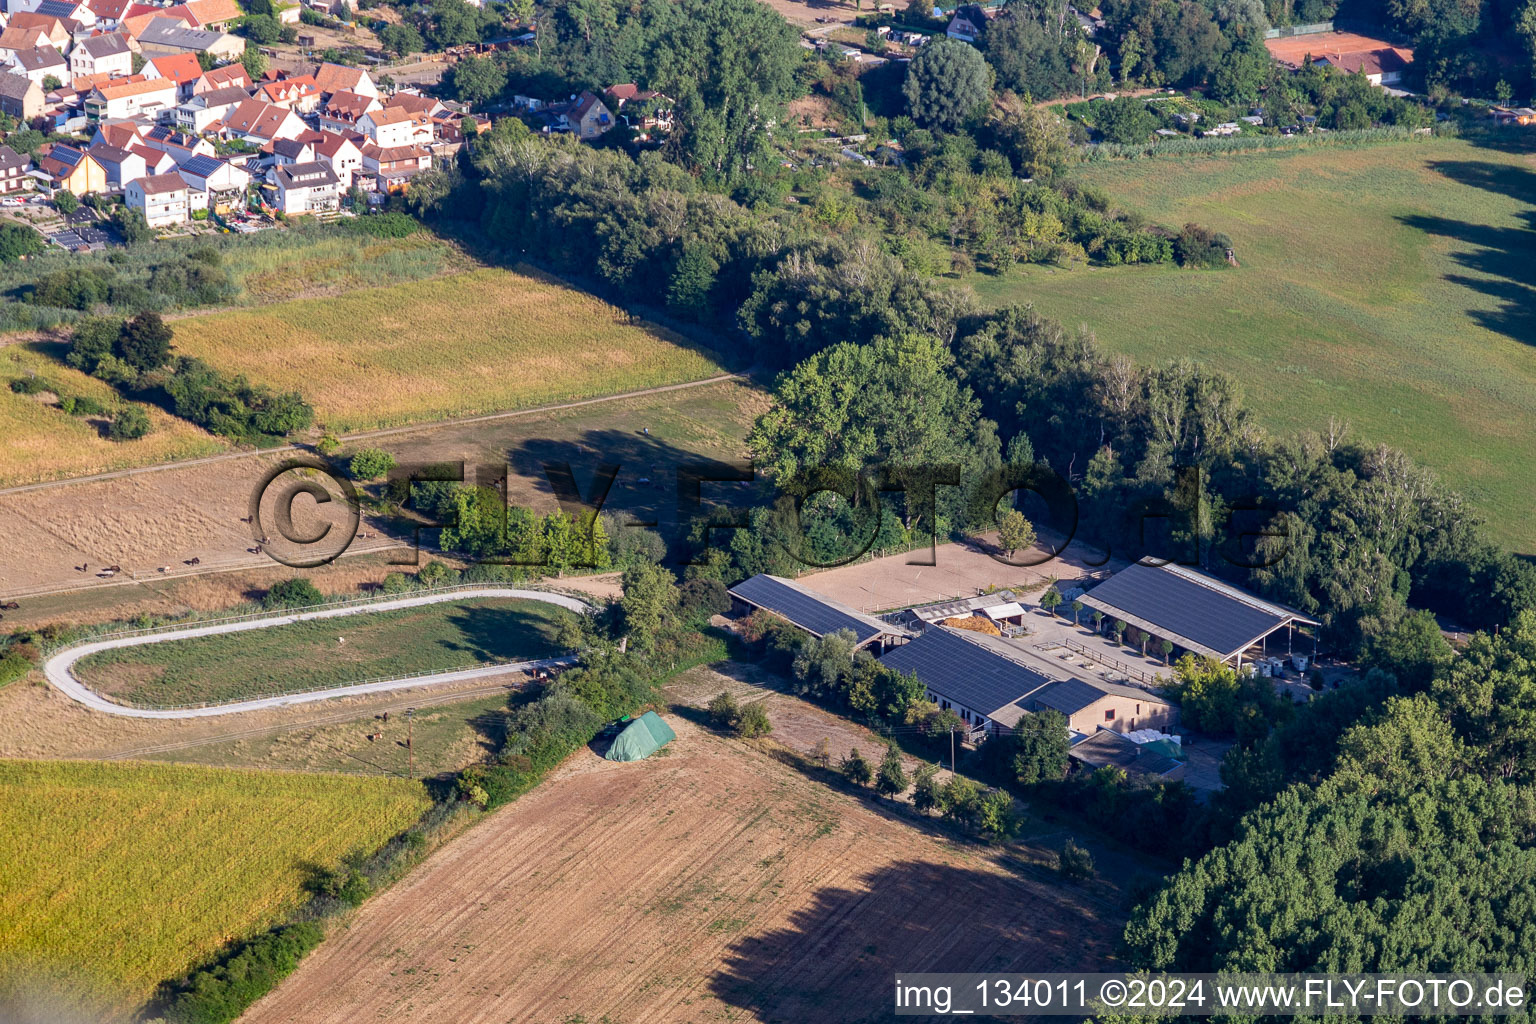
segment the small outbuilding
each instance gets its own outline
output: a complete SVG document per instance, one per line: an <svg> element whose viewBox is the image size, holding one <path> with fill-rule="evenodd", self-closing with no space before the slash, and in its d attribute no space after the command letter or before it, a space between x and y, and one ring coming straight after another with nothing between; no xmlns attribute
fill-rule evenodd
<svg viewBox="0 0 1536 1024"><path fill-rule="evenodd" d="M650 756L676 738L674 730L653 711L649 711L625 726L615 738L604 756L607 760L624 762L640 760Z"/></svg>

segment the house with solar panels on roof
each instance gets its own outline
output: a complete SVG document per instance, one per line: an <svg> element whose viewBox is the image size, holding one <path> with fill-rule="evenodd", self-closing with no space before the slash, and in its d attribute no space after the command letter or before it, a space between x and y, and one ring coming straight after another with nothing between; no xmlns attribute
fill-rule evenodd
<svg viewBox="0 0 1536 1024"><path fill-rule="evenodd" d="M966 741L974 743L1011 732L1025 715L1048 710L1062 713L1071 738L1078 741L1102 730L1127 733L1150 729L1164 730L1178 723L1178 709L1167 700L1140 688L1104 681L1056 677L1014 642L971 631L935 624L910 642L886 652L880 662L899 673L913 673L925 687L927 698L947 710L954 710L963 721Z"/></svg>
<svg viewBox="0 0 1536 1024"><path fill-rule="evenodd" d="M1316 630L1320 623L1288 607L1269 602L1208 575L1176 565L1148 559L1120 571L1079 598L1085 608L1103 614L1102 626L1109 628L1117 620L1160 639L1168 640L1177 648L1242 669L1245 657L1252 663L1280 651L1277 639L1275 653L1269 650L1271 636L1284 629L1284 653L1294 658L1297 628ZM1316 632L1306 635L1305 657L1316 656Z"/></svg>
<svg viewBox="0 0 1536 1024"><path fill-rule="evenodd" d="M733 602L733 611L738 614L760 609L785 620L815 637L820 637L845 628L855 635L857 648L878 651L906 642L911 636L904 628L858 611L808 589L791 580L767 574L758 574L729 589Z"/></svg>

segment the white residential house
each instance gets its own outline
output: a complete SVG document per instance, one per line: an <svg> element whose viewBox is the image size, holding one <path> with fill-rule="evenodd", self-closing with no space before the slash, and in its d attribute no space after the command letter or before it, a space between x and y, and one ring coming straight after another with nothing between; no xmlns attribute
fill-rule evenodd
<svg viewBox="0 0 1536 1024"><path fill-rule="evenodd" d="M125 201L129 208L141 211L150 227L160 227L185 223L189 218L189 185L180 175L172 173L144 177L130 182L125 189Z"/></svg>
<svg viewBox="0 0 1536 1024"><path fill-rule="evenodd" d="M128 76L132 73L133 52L126 36L119 32L88 37L78 42L70 52L69 65L71 78L105 74L115 77Z"/></svg>
<svg viewBox="0 0 1536 1024"><path fill-rule="evenodd" d="M149 173L146 160L131 148L126 149L104 144L91 146L87 152L106 170L108 184L113 187L123 187L128 183L145 176Z"/></svg>
<svg viewBox="0 0 1536 1024"><path fill-rule="evenodd" d="M226 87L194 95L176 108L176 124L180 131L201 134L214 122L220 120L239 105L248 101L250 97L246 91L237 87Z"/></svg>
<svg viewBox="0 0 1536 1024"><path fill-rule="evenodd" d="M94 123L104 120L131 118L141 115L156 116L161 111L176 106L177 85L173 82L148 80L121 80L104 82L92 89L85 99L84 107L87 117Z"/></svg>
<svg viewBox="0 0 1536 1024"><path fill-rule="evenodd" d="M433 140L433 127L430 117L398 107L386 108L378 110L370 110L357 120L357 130L381 147L386 148L417 145L430 145Z"/></svg>
<svg viewBox="0 0 1536 1024"><path fill-rule="evenodd" d="M24 76L46 91L48 78L52 78L60 85L67 84L71 79L69 63L55 47L45 46L36 49L16 52L7 71Z"/></svg>
<svg viewBox="0 0 1536 1024"><path fill-rule="evenodd" d="M301 164L279 165L273 169L277 192L277 209L289 216L336 211L339 206L339 180L330 167L318 162Z"/></svg>
<svg viewBox="0 0 1536 1024"><path fill-rule="evenodd" d="M250 174L243 168L235 166L226 161L204 156L197 156L182 165L176 170L192 189L208 193L214 196L233 195L244 191L250 182Z"/></svg>
<svg viewBox="0 0 1536 1024"><path fill-rule="evenodd" d="M165 126L158 126L149 130L144 137L144 145L167 153L179 166L196 156L214 156L216 151L212 143L206 139L177 132Z"/></svg>
<svg viewBox="0 0 1536 1024"><path fill-rule="evenodd" d="M224 135L260 145L280 139L295 139L308 129L303 119L291 109L266 103L256 99L249 99L226 114L219 122Z"/></svg>
<svg viewBox="0 0 1536 1024"><path fill-rule="evenodd" d="M352 137L338 133L326 132L324 139L315 144L315 159L331 168L338 178L341 190L348 191L358 182L356 175L362 169L363 155L359 143Z"/></svg>
<svg viewBox="0 0 1536 1024"><path fill-rule="evenodd" d="M347 91L376 98L379 96L379 90L367 73L359 69L331 63L321 63L314 76L323 98L328 98L336 92Z"/></svg>

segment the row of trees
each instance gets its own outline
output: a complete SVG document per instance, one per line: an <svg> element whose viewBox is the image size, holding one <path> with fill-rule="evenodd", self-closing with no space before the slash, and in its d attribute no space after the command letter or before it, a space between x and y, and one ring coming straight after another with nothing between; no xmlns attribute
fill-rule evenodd
<svg viewBox="0 0 1536 1024"><path fill-rule="evenodd" d="M1153 969L1295 971L1347 969L1370 972L1433 970L1527 971L1536 947L1529 896L1536 888L1536 817L1527 787L1536 779L1536 733L1529 710L1536 705L1536 613L1524 612L1499 635L1478 634L1460 659L1426 623L1406 624L1372 653L1392 660L1396 674L1374 669L1361 684L1317 699L1261 740L1236 749L1222 769L1229 786L1219 797L1212 836L1218 844L1176 874L1163 891L1139 908L1125 931L1134 965Z"/></svg>

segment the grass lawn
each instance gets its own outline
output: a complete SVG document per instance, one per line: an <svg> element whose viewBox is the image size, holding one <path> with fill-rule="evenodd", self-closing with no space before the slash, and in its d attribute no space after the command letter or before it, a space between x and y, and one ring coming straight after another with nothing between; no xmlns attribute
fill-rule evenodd
<svg viewBox="0 0 1536 1024"><path fill-rule="evenodd" d="M378 613L308 621L248 631L177 640L99 652L76 662L76 676L93 688L134 704L162 705L228 701L270 693L324 689L366 680L473 667L486 662L543 658L558 654L555 639L559 621L570 612L540 601L480 600L442 603Z"/></svg>
<svg viewBox="0 0 1536 1024"><path fill-rule="evenodd" d="M1427 139L1410 144L1115 162L1082 166L1074 178L1106 191L1117 203L1173 226L1193 220L1232 237L1241 268L1204 272L1165 268L1020 269L1001 278L975 277L971 283L988 304L1028 301L1068 325L1087 324L1105 346L1148 362L1187 355L1232 374L1245 384L1250 405L1269 426L1284 430L1325 428L1331 415L1350 423L1351 437L1401 447L1468 496L1489 520L1496 538L1519 551L1536 551L1536 522L1529 514L1531 483L1536 475L1536 268L1536 156L1478 147L1467 140Z"/></svg>
<svg viewBox="0 0 1536 1024"><path fill-rule="evenodd" d="M420 785L404 781L126 763L0 761L0 800L6 823L0 842L0 1006L27 988L61 986L70 1001L92 1012L129 1010L146 1000L159 982L180 975L227 942L261 930L298 903L309 865L333 866L352 850L372 851L416 820L429 802Z"/></svg>
<svg viewBox="0 0 1536 1024"><path fill-rule="evenodd" d="M345 432L510 409L700 379L721 372L715 362L670 333L630 322L624 311L544 276L486 268L451 276L178 320L175 325L175 350L280 390L298 390L314 404L320 421L331 431Z"/></svg>
<svg viewBox="0 0 1536 1024"><path fill-rule="evenodd" d="M111 387L56 360L63 347L37 342L0 345L0 452L0 487L138 466L217 453L228 448L228 443L151 405L141 405L150 416L151 432L137 441L113 442L103 435L106 416L77 417L65 413L58 405L59 395L50 393L27 395L12 392L9 385L12 379L36 375L70 397L91 397L110 410L125 403Z"/></svg>

